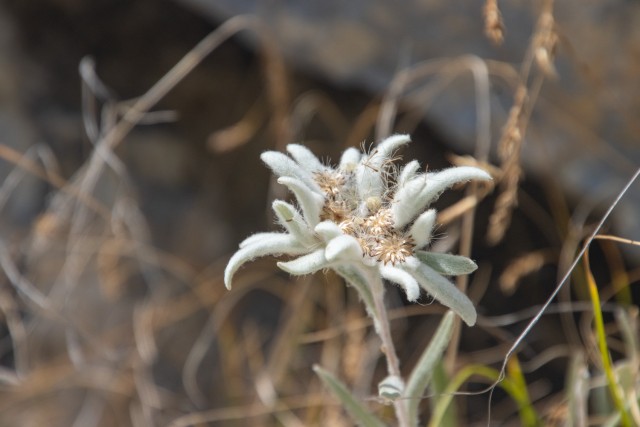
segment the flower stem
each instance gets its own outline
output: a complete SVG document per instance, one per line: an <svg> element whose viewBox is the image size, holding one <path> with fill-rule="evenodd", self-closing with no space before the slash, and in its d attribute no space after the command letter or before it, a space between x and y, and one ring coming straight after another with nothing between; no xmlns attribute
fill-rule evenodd
<svg viewBox="0 0 640 427"><path fill-rule="evenodd" d="M378 275L371 275L371 286L373 297L375 313L374 314L374 323L375 329L382 342L382 351L386 358L388 374L402 379L399 361L392 338L390 329L390 325L384 300L384 288L382 280ZM409 427L410 425L406 406L402 400L394 400L394 407L399 427Z"/></svg>

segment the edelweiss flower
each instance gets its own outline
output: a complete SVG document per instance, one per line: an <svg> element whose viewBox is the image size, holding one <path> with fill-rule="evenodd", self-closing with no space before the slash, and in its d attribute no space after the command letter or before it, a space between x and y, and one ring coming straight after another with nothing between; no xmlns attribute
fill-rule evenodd
<svg viewBox="0 0 640 427"><path fill-rule="evenodd" d="M299 208L280 200L273 201L273 210L286 233L258 233L245 239L230 260L225 271L225 284L229 289L234 274L242 264L259 256L284 254L298 257L290 261L277 263L280 268L293 275L303 275L330 268L336 271L357 289L367 306L372 307L370 284L375 276L399 284L404 290L409 301L417 301L422 287L437 300L457 313L470 326L476 322L476 311L469 298L444 276L472 273L477 267L473 261L465 257L422 250L429 244L436 217L436 210L427 208L447 188L457 183L474 179L491 180L490 176L482 170L474 167L454 167L439 172L419 173L418 161L411 161L398 171L393 162L393 154L401 146L411 141L407 135L395 135L383 140L369 155L351 147L345 151L337 168L326 167L305 147L295 144L288 145L287 150L291 157L278 152L264 152L261 157L279 178L278 182L288 187L295 195Z"/></svg>

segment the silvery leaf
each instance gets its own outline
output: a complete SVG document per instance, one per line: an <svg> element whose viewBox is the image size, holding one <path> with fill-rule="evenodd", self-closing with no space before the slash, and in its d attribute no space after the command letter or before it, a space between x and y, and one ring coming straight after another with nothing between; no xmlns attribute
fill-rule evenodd
<svg viewBox="0 0 640 427"><path fill-rule="evenodd" d="M467 325L472 326L476 323L477 315L474 305L467 296L458 289L454 284L430 267L422 263L417 258L408 258L406 263L400 264L401 268L408 270L418 282L432 297L458 314Z"/></svg>
<svg viewBox="0 0 640 427"><path fill-rule="evenodd" d="M405 397L409 415L409 419L414 425L418 425L418 405L432 377L436 365L440 359L450 340L454 324L454 312L448 311L443 318L428 346L423 352L419 360L411 373L406 386L404 396Z"/></svg>
<svg viewBox="0 0 640 427"><path fill-rule="evenodd" d="M369 283L371 282L367 276L367 269L359 268L352 264L344 264L331 267L333 270L346 280L348 284L355 288L364 303L368 314L374 321L374 325L378 321L376 315L375 306Z"/></svg>
<svg viewBox="0 0 640 427"><path fill-rule="evenodd" d="M457 255L424 251L417 251L415 255L421 262L427 265L437 272L443 275L452 276L463 275L472 273L478 268L474 261L466 257Z"/></svg>

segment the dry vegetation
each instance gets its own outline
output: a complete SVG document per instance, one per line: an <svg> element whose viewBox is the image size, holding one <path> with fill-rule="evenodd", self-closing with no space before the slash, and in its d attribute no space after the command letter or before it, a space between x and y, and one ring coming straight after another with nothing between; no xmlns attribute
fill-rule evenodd
<svg viewBox="0 0 640 427"><path fill-rule="evenodd" d="M226 127L210 128L206 155L217 159L233 195L221 196L217 214L227 219L231 246L218 236L218 253L232 250L238 238L260 229L268 210L246 213L285 193L273 182L266 186L267 171L258 163L257 153L266 149L280 150L291 140L303 140L325 156L397 132L411 133L420 146L413 154L434 169L449 163L478 166L492 173L496 187L476 186L443 201L436 249L456 252L476 259L480 267L474 275L457 283L477 304L480 316L477 327L459 327L421 408L425 423L435 413L432 406L456 378L461 385L445 420L462 425L561 425L581 413L597 426L620 408L615 399L635 399L622 421L640 424L638 409L637 291L631 289L640 274L626 264L621 247L632 242L599 239L591 244L591 262L596 278L581 263L565 283L560 281L587 242L603 212L584 207L574 208L550 177L525 183L520 155L543 82L555 76L554 63L558 42L551 1L544 1L531 42L520 66L468 57L428 61L400 71L383 97L343 106L341 97L320 89L290 84L290 76L267 31L252 17L236 17L220 25L139 98L116 102L89 59L81 64L84 124L92 149L72 174L61 170L53 153L43 144L22 152L0 144L0 157L13 167L0 188L1 209L26 179L36 178L47 185L46 206L23 233L5 233L0 240L2 342L0 346L0 426L259 426L353 425L351 420L310 369L315 363L336 374L378 415L393 425L392 408L374 398L376 385L385 374L378 339L354 292L332 274L294 279L276 270L274 260L264 258L239 272L233 291L226 292L221 278L228 253L208 259L205 253L189 258L188 242L174 252L162 233L185 233L185 239L198 236L188 215L174 215L169 223L150 225L126 146L137 126L161 126L172 116L159 110L158 103L227 39L244 30L258 36L260 58L253 63L261 86L253 99L231 107L242 116ZM425 149L437 137L426 128L415 108L416 102L427 104L444 87L448 74L472 73L477 91L477 146L473 157L449 155L446 161L438 145ZM404 368L414 365L445 310L425 296L419 305L405 305L399 292L388 291L393 336ZM500 135L491 135L489 92L494 80L509 88L514 98ZM498 44L507 36L496 1L485 2L486 35ZM612 387L609 353L615 363L627 362L628 384ZM489 389L501 372L515 390ZM594 302L601 303L604 318L600 324ZM497 144L498 159L489 158L491 144ZM571 399L580 389L592 397ZM596 280L599 302L593 295Z"/></svg>

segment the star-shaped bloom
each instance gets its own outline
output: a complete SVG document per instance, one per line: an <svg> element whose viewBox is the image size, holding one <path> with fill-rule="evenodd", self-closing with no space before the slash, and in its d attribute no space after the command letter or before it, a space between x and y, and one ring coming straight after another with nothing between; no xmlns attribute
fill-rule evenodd
<svg viewBox="0 0 640 427"><path fill-rule="evenodd" d="M303 275L326 269L333 269L355 286L366 303L370 296L366 279L375 275L402 286L409 301L417 301L422 288L439 302L453 310L469 325L475 324L477 315L472 301L445 277L472 273L478 266L466 257L427 251L436 219L436 211L428 208L444 190L457 183L473 180L491 180L489 173L474 167L455 167L436 172L421 173L418 161L411 161L399 170L395 165L393 156L397 149L411 140L407 135L394 135L381 142L368 154L351 147L343 153L339 164L335 169L325 165L306 147L296 144L287 145L288 155L271 151L263 153L261 158L279 178L278 182L291 190L297 201L297 207L282 200L273 201L273 209L284 232L271 232L254 234L243 241L227 265L224 278L226 286L230 289L233 276L241 265L257 257L269 255L287 255L295 258L277 265L291 275Z"/></svg>

